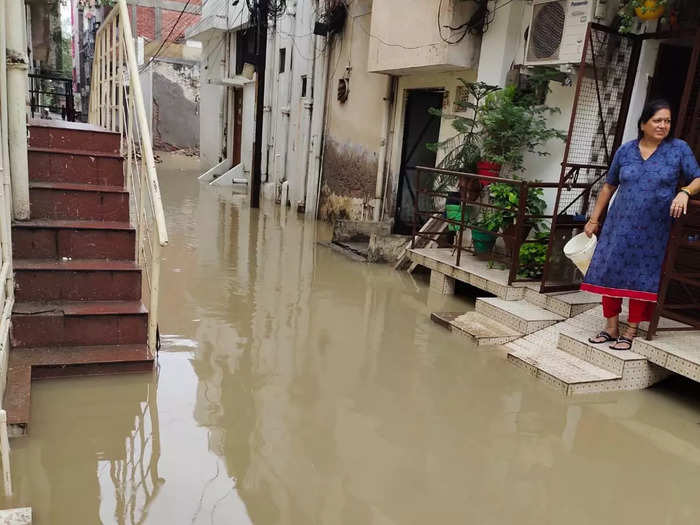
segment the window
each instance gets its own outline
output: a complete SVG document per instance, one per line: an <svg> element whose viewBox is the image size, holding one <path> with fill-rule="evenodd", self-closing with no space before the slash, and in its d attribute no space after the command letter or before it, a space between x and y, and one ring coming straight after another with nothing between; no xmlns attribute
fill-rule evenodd
<svg viewBox="0 0 700 525"><path fill-rule="evenodd" d="M286 62L286 48L283 48L279 50L279 73L283 73L285 72Z"/></svg>
<svg viewBox="0 0 700 525"><path fill-rule="evenodd" d="M302 81L301 88L301 97L306 97L307 95L307 84L308 80L307 79L307 75L302 75L301 80Z"/></svg>

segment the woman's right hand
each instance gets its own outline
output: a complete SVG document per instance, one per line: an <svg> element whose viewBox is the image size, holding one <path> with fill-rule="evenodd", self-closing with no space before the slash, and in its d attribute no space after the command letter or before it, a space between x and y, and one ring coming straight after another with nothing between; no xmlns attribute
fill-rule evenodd
<svg viewBox="0 0 700 525"><path fill-rule="evenodd" d="M600 227L598 223L593 221L589 220L586 224L584 228L584 232L587 236L587 237L591 238L593 235L598 233Z"/></svg>

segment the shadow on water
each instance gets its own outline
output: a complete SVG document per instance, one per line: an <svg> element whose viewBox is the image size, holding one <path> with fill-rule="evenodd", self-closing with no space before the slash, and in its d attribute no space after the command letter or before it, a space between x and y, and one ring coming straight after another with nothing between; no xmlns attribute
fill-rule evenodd
<svg viewBox="0 0 700 525"><path fill-rule="evenodd" d="M431 295L425 282L386 267L355 263L317 243L331 235L326 225L303 220L293 212L272 206L250 211L244 196L199 185L194 178L197 168L190 159L166 157L160 171L171 242L165 253L160 324L163 341L158 374L45 382L34 385L31 437L13 442L14 499L5 503L32 505L36 524L116 523L197 524L440 524L651 523L700 523L700 507L696 488L700 473L700 390L695 384L675 379L647 391L565 399L506 362L502 348L479 348L429 322L430 311L465 311L473 307L469 299Z"/></svg>

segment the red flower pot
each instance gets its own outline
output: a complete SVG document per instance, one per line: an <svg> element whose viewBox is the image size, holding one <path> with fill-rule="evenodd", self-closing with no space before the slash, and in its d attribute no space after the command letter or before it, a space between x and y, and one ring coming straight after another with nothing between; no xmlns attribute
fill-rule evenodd
<svg viewBox="0 0 700 525"><path fill-rule="evenodd" d="M495 177L499 177L500 172L501 168L501 164L491 162L483 161L479 161L477 164L477 174L487 176ZM493 181L481 179L480 181L483 186L490 184Z"/></svg>

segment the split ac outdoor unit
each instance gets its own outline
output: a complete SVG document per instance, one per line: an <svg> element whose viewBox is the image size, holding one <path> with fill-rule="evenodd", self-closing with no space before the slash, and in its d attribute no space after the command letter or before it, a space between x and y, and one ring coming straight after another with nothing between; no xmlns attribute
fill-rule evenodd
<svg viewBox="0 0 700 525"><path fill-rule="evenodd" d="M588 23L593 20L597 0L534 0L529 28L525 59L525 65L551 65L573 63L577 63L581 61L584 44Z"/></svg>

